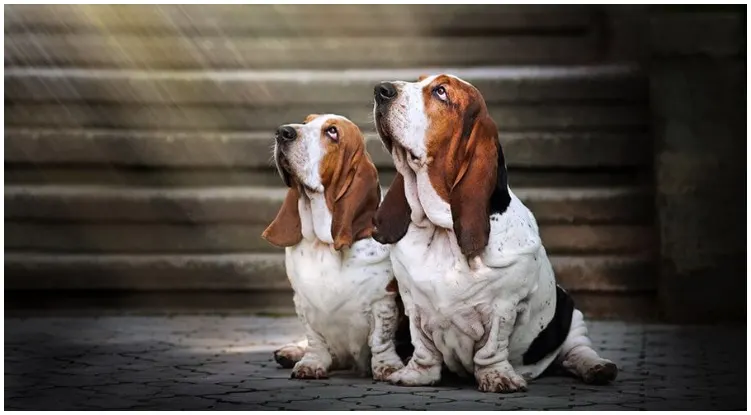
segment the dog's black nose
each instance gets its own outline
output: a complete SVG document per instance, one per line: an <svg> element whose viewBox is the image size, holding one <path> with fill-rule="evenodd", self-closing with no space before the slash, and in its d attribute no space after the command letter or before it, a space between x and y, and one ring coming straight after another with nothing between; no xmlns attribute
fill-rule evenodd
<svg viewBox="0 0 751 415"><path fill-rule="evenodd" d="M282 126L277 129L276 133L276 137L277 141L282 142L290 142L296 139L297 135L296 131L293 127L289 126Z"/></svg>
<svg viewBox="0 0 751 415"><path fill-rule="evenodd" d="M380 103L386 102L392 100L397 94L396 87L392 83L388 82L383 82L375 85L374 91L375 99Z"/></svg>

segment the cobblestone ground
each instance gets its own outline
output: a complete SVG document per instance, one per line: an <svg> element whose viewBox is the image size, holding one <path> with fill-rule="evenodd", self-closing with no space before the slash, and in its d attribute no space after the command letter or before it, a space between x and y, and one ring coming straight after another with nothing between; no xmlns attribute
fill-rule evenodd
<svg viewBox="0 0 751 415"><path fill-rule="evenodd" d="M359 378L347 373L334 373L330 379L317 381L288 380L289 370L280 369L271 359L271 350L298 337L302 330L294 318L183 316L179 317L5 318L5 410L38 410L154 409L191 410L378 410L418 409L441 410L572 409L603 410L662 409L667 410L746 409L746 328L679 327L614 323L590 323L591 335L602 354L618 363L621 368L619 379L612 386L592 387L566 377L551 376L532 381L528 392L509 395L486 394L476 391L472 383L413 388L398 387Z"/></svg>

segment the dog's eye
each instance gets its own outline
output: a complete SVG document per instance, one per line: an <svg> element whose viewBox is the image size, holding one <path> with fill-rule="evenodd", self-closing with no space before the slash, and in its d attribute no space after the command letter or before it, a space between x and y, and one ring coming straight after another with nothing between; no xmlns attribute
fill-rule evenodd
<svg viewBox="0 0 751 415"><path fill-rule="evenodd" d="M336 127L334 126L330 126L326 131L327 136L333 141L336 142L338 141L338 131Z"/></svg>
<svg viewBox="0 0 751 415"><path fill-rule="evenodd" d="M443 101L447 101L447 93L445 87L441 86L437 86L433 91L433 92L436 96L438 98Z"/></svg>

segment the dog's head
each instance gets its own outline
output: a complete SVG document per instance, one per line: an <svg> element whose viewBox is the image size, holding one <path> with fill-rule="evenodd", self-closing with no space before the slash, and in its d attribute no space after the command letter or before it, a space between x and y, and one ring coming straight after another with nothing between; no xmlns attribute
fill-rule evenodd
<svg viewBox="0 0 751 415"><path fill-rule="evenodd" d="M354 241L370 236L372 232L372 220L380 199L380 190L376 169L365 149L364 136L358 127L345 117L329 114L324 115L310 114L303 123L282 125L277 129L274 155L276 166L284 182L290 189L277 217L263 233L263 237L273 244L279 246L291 246L299 243L302 237L298 204L300 199L317 193L323 195L331 215L331 240L322 242L332 243L337 250L351 245Z"/></svg>
<svg viewBox="0 0 751 415"><path fill-rule="evenodd" d="M399 171L427 171L432 186L441 199L450 204L454 229L461 251L470 258L479 254L487 244L490 230L489 216L498 203L508 205L508 190L505 162L498 138L497 128L489 113L484 99L479 90L469 83L454 76L443 74L422 77L416 82L380 82L374 89L374 115L378 132L385 146L391 153ZM395 194L389 191L376 216L377 231L375 236L379 241L392 243L403 237L409 223L409 206L402 191L395 190ZM403 190L403 177L399 174L391 188Z"/></svg>

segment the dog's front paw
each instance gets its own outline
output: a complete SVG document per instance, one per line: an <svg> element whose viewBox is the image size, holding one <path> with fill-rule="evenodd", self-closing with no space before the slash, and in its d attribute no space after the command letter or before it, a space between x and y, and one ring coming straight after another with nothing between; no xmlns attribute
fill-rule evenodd
<svg viewBox="0 0 751 415"><path fill-rule="evenodd" d="M373 380L380 381L386 381L394 373L404 368L404 365L400 362L396 363L390 363L374 364L372 367L372 374Z"/></svg>
<svg viewBox="0 0 751 415"><path fill-rule="evenodd" d="M527 385L525 379L516 373L510 365L503 365L509 367L495 367L478 370L476 374L476 378L478 383L478 389L483 392L502 393L509 393L521 391L526 391Z"/></svg>
<svg viewBox="0 0 751 415"><path fill-rule="evenodd" d="M325 367L318 362L310 361L299 361L294 367L291 374L291 378L296 379L327 379L328 377L327 371Z"/></svg>
<svg viewBox="0 0 751 415"><path fill-rule="evenodd" d="M405 367L402 361L396 353L392 352L384 352L382 353L374 354L371 359L372 376L375 381L386 381L389 376L399 370Z"/></svg>
<svg viewBox="0 0 751 415"><path fill-rule="evenodd" d="M405 386L421 386L432 385L436 383L440 380L440 364L432 367L421 367L409 364L403 368L398 370L390 375L386 380L393 384Z"/></svg>
<svg viewBox="0 0 751 415"><path fill-rule="evenodd" d="M282 368L289 369L294 367L296 363L300 361L304 355L305 349L301 347L296 344L290 344L282 347L274 351L273 355L274 359Z"/></svg>

